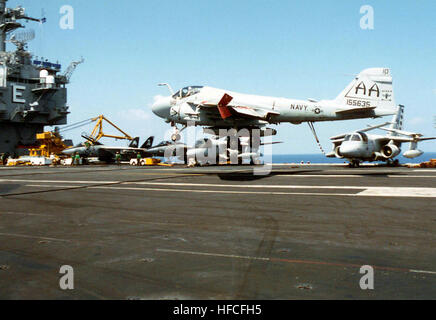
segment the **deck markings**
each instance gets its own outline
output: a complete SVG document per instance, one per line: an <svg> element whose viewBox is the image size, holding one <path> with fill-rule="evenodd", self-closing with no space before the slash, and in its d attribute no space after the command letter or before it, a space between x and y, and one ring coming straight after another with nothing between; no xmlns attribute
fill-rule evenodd
<svg viewBox="0 0 436 320"><path fill-rule="evenodd" d="M68 188L75 189L70 186L72 185L57 185L49 184L45 185L43 184L39 184L31 185L33 184L24 185L27 187L37 187L50 188L54 187L55 188Z"/></svg>
<svg viewBox="0 0 436 320"><path fill-rule="evenodd" d="M226 258L235 259L258 260L270 262L280 262L294 264L300 264L319 265L337 267L344 267L359 268L366 263L358 264L331 262L309 260L295 259L288 259L269 257L261 257L247 256L228 254L205 252L200 252L179 250L165 249L159 248L155 250L159 252L189 255L205 256ZM381 266L377 266L371 265L375 269L389 271L401 272L416 273L435 274L436 276L436 271L419 270L404 268Z"/></svg>
<svg viewBox="0 0 436 320"><path fill-rule="evenodd" d="M18 215L35 216L40 216L51 217L51 215L46 214L34 213L18 212L10 212L12 211L5 212L1 212L0 210L0 216L3 215Z"/></svg>
<svg viewBox="0 0 436 320"><path fill-rule="evenodd" d="M36 179L32 180L26 179L0 179L0 182L20 182L33 183L31 182L38 183L60 183L81 184L96 184L94 183L111 184L119 183L122 181L112 181L84 180L44 180Z"/></svg>
<svg viewBox="0 0 436 320"><path fill-rule="evenodd" d="M331 174L324 175L318 174L277 174L273 176L284 177L307 178L364 178L373 177L380 178L378 177L386 178L414 178L412 179L421 178L436 178L436 174L434 175L391 175L381 176L377 174L372 175L350 174L351 175ZM0 182L26 182L49 183L60 183L83 184L96 184L94 183L111 184L121 183L124 181L106 180L101 181L97 180L60 180L22 179L5 179L0 177ZM204 174L195 173L197 174L182 174L182 176L203 176ZM144 175L163 175L164 178L166 176L161 173L144 173Z"/></svg>
<svg viewBox="0 0 436 320"><path fill-rule="evenodd" d="M143 224L160 225L165 225L165 226L169 225L180 226L186 226L186 224L181 223L163 222L146 221L130 220L126 219L122 219L117 221L127 223L132 223L139 224L137 223Z"/></svg>
<svg viewBox="0 0 436 320"><path fill-rule="evenodd" d="M153 191L186 192L194 193L255 194L280 195L348 196L396 197L436 198L436 188L424 187L391 187L369 186L319 185L291 185L283 184L279 185L257 184L239 184L199 183L168 182L152 181L111 181L69 180L39 180L17 179L0 179L0 182L14 182L29 183L24 186L34 188L69 188L73 189L78 188L103 189L124 190ZM323 192L323 190L343 190L344 192L335 193L329 192ZM202 189L186 189L186 187L197 187ZM125 185L136 185L139 187L128 187ZM170 187L172 188L156 188L156 186ZM307 175L299 175L299 177L307 177ZM328 175L319 175L323 177L328 177ZM105 186L107 185L117 185L115 186ZM258 191L255 189L263 189ZM225 188L228 190L221 190Z"/></svg>
<svg viewBox="0 0 436 320"><path fill-rule="evenodd" d="M205 187L209 188L216 187L254 189L258 188L267 189L307 189L350 190L357 190L361 192L354 194L345 194L337 193L332 195L366 196L378 196L401 197L436 197L436 188L414 187L383 187L361 186L322 186L300 185L259 185L213 184L187 183L150 182L136 182L131 184L144 185L173 186L201 187ZM283 194L283 192L278 193L274 192L266 192L269 194ZM189 191L194 192L203 190L186 190ZM242 194L246 192L238 192ZM314 193L318 195L322 193Z"/></svg>
<svg viewBox="0 0 436 320"><path fill-rule="evenodd" d="M238 259L257 260L268 261L272 260L270 258L260 257L247 256L235 255L226 254L212 253L202 252L184 251L178 250L162 249L158 249L155 251L162 252L170 253L187 254L192 255L211 256L215 257L234 258Z"/></svg>
<svg viewBox="0 0 436 320"><path fill-rule="evenodd" d="M324 196L362 196L385 197L403 197L436 198L436 188L418 188L396 187L364 187L342 186L261 186L264 188L300 189L326 189L331 190L342 189L357 190L361 192L355 193L307 192L286 192L264 191L255 191L209 190L182 189L168 188L127 187L94 186L90 186L89 189L100 189L121 190L144 191L182 192L197 193L230 194L252 194L275 195L301 195ZM28 187L52 187L65 188L70 186L58 185L25 185ZM234 185L222 185L219 187L239 187ZM247 185L246 188L253 187L257 188L260 186Z"/></svg>
<svg viewBox="0 0 436 320"><path fill-rule="evenodd" d="M121 190L144 191L180 192L197 193L229 194L252 194L275 195L300 195L323 196L366 196L389 197L413 197L436 198L436 188L406 188L409 190L400 190L402 191L397 193L393 190L389 190L395 188L389 188L379 187L386 189L385 191L379 189L373 190L369 187L366 191L364 187L355 187L362 192L354 193L333 193L311 192L285 192L263 191L246 191L214 190L200 190L186 189L164 188L130 187L121 187L99 186L95 187L89 187L89 189L104 189ZM304 186L306 188L299 188L302 189L316 189L320 187ZM338 189L355 189L342 186L338 186ZM337 189L333 186L326 189ZM420 190L422 189L431 189L429 190Z"/></svg>
<svg viewBox="0 0 436 320"><path fill-rule="evenodd" d="M409 269L409 272L416 273L420 273L431 274L435 274L436 276L436 272L432 271L419 270L415 270L411 269L410 271Z"/></svg>
<svg viewBox="0 0 436 320"><path fill-rule="evenodd" d="M383 179L384 177L391 178L435 178L436 180L436 175L389 175L389 174L385 176L377 174L365 174L367 175L359 174L351 174L347 175L333 174L320 175L312 174L294 174L296 175L288 174L278 174L274 176L282 177L286 177L309 178L344 178L369 178L373 177L378 178L382 177Z"/></svg>
<svg viewBox="0 0 436 320"><path fill-rule="evenodd" d="M51 241L66 242L70 242L70 240L55 238L46 237L40 236L34 236L21 234L7 233L0 233L0 236L13 237L25 238L36 239Z"/></svg>
<svg viewBox="0 0 436 320"><path fill-rule="evenodd" d="M276 185L254 184L221 184L199 183L192 183L170 182L149 182L145 181L143 182L123 182L122 185L128 184L145 185L173 186L203 187L217 187L240 188L258 188L281 189L353 189L357 190L364 189L402 189L411 191L416 190L436 191L436 188L422 187L387 187L365 186L355 186L333 185L326 186L304 185Z"/></svg>
<svg viewBox="0 0 436 320"><path fill-rule="evenodd" d="M256 191L238 191L216 190L195 190L185 189L163 188L158 188L136 187L114 187L98 186L96 187L89 187L89 189L104 189L123 190L146 191L155 191L172 192L207 193L211 193L215 194L219 193L224 194L256 194L279 195L322 195L339 196L337 195L347 196L356 195L354 194L350 194L328 193L315 193L299 192L301 193L295 192L278 192Z"/></svg>

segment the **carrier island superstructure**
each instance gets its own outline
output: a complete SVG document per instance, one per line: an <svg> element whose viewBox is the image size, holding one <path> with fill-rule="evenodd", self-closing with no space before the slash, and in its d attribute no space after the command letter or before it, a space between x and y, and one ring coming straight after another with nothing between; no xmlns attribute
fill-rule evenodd
<svg viewBox="0 0 436 320"><path fill-rule="evenodd" d="M13 32L24 27L19 20L41 22L41 20L27 16L23 7L12 9L6 7L7 0L0 0L0 153L6 153L12 155L19 155L27 148L36 145L36 134L44 131L44 126L49 126L66 124L68 111L66 86L72 73L77 65L84 60L71 63L63 74L60 73L61 67L60 63L52 63L47 60L35 58L26 48L27 42L33 39L32 31ZM15 51L6 51L7 42L15 46Z"/></svg>

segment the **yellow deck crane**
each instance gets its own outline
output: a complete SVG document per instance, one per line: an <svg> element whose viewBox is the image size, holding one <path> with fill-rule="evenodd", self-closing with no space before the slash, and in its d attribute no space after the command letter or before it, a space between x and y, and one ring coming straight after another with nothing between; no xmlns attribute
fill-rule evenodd
<svg viewBox="0 0 436 320"><path fill-rule="evenodd" d="M36 137L39 145L29 149L29 157L22 161L21 160L11 161L11 165L15 165L29 163L36 160L36 158L50 158L52 163L59 163L61 158L67 157L61 153L62 151L71 146L66 145L60 133L78 128L93 122L97 122L90 135L85 134L81 134L89 143L94 144L103 137L128 140L135 140L129 135L109 120L104 115L100 115L97 117L88 119L66 126L60 130L57 128L53 131L47 131L42 133L38 133ZM105 121L121 133L124 134L121 136L105 134L103 130L103 122Z"/></svg>
<svg viewBox="0 0 436 320"><path fill-rule="evenodd" d="M98 115L100 116L90 119L93 122L97 122L95 126L90 135L82 134L82 137L89 141L89 142L93 144L98 141L103 137L113 138L115 139L134 140L130 135L125 132L109 120L103 115ZM106 134L103 132L103 121L105 121L121 133L123 134L123 136L119 136Z"/></svg>

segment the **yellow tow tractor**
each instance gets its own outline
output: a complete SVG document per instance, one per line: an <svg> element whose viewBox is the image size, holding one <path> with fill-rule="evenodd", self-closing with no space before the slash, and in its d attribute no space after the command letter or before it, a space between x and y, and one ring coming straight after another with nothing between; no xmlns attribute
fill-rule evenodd
<svg viewBox="0 0 436 320"><path fill-rule="evenodd" d="M48 158L52 160L52 164L56 164L60 162L61 158L63 158L62 151L69 147L65 143L63 139L57 131L49 131L37 134L36 137L39 142L39 147L29 149L29 156L31 157L38 158L43 157Z"/></svg>
<svg viewBox="0 0 436 320"><path fill-rule="evenodd" d="M31 165L41 165L58 164L63 157L62 152L65 149L69 147L65 142L57 130L53 131L49 131L37 134L36 138L38 142L38 146L33 147L29 149L29 156L23 156L17 159L9 159L7 164L8 166Z"/></svg>

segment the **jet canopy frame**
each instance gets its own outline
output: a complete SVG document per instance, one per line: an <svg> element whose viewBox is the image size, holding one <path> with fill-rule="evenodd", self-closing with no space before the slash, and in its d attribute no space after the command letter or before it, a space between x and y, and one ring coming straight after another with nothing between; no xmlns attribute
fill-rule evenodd
<svg viewBox="0 0 436 320"><path fill-rule="evenodd" d="M175 99L180 98L185 98L196 94L199 93L203 86L189 86L181 89L174 94L173 95L172 97Z"/></svg>

